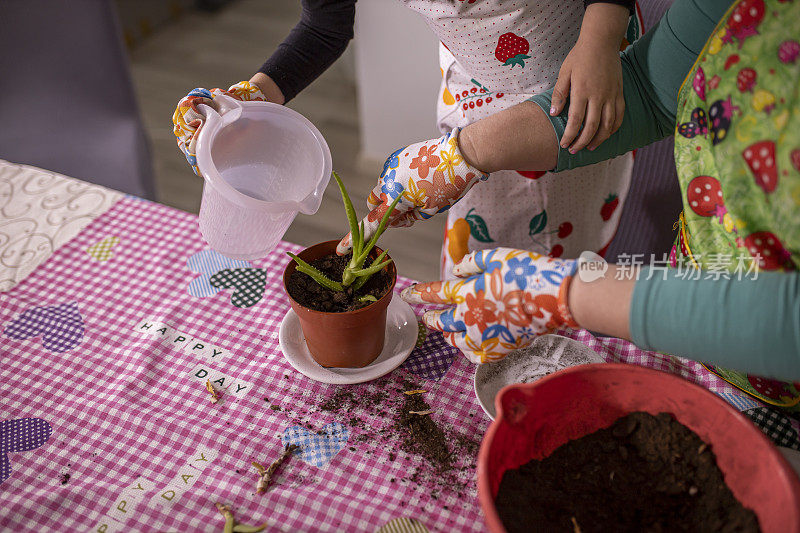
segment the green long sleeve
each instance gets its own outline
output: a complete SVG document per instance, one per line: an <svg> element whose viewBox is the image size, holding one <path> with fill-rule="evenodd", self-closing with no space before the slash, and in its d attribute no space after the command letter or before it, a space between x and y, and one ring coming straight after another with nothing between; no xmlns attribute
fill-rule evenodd
<svg viewBox="0 0 800 533"><path fill-rule="evenodd" d="M759 272L757 279L738 279L731 273L731 280L719 279L682 280L680 270L670 269L665 280L664 273L645 268L635 285L630 311L630 328L632 339L638 346L759 375L794 381L800 380L800 273ZM646 279L651 271L654 277Z"/></svg>
<svg viewBox="0 0 800 533"><path fill-rule="evenodd" d="M609 159L657 141L674 134L678 92L684 80L719 20L730 6L731 0L676 0L656 26L621 53L623 92L625 103L624 117L620 128L594 151L584 149L572 155L565 149L560 148L555 172L588 165ZM551 90L528 99L543 109L550 119L559 140L563 135L568 117L568 104L559 116L549 116L552 94Z"/></svg>

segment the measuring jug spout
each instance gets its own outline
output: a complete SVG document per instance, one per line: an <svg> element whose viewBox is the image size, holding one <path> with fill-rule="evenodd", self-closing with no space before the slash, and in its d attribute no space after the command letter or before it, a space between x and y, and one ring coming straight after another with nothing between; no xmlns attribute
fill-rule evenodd
<svg viewBox="0 0 800 533"><path fill-rule="evenodd" d="M330 180L330 175L326 176L320 176L318 181L313 191L297 204L297 210L302 213L308 215L316 213L320 206L323 199L323 195L328 183Z"/></svg>

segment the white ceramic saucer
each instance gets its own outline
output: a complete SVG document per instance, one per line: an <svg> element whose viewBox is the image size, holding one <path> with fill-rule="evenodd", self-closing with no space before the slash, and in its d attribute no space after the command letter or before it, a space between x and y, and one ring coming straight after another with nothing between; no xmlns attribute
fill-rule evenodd
<svg viewBox="0 0 800 533"><path fill-rule="evenodd" d="M410 305L401 299L395 294L387 309L387 317L384 349L374 362L364 368L325 368L316 363L308 350L297 315L290 309L282 321L279 333L279 343L285 358L297 371L314 380L334 384L351 384L369 381L387 374L402 364L413 350L416 344L418 331L417 319Z"/></svg>
<svg viewBox="0 0 800 533"><path fill-rule="evenodd" d="M477 398L482 408L492 420L495 416L494 400L498 392L507 385L515 383L530 383L552 373L571 366L593 363L603 363L603 359L599 354L579 341L558 335L548 334L539 337L528 347L513 351L500 361L478 365L474 377L474 387Z"/></svg>

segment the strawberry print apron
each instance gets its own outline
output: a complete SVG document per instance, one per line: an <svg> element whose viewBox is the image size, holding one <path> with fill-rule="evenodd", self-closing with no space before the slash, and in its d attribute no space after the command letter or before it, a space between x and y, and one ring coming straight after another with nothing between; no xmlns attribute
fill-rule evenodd
<svg viewBox="0 0 800 533"><path fill-rule="evenodd" d="M685 268L692 266L711 272L724 270L730 276L755 262L761 270L791 271L800 266L800 108L797 89L800 84L800 45L796 21L800 19L800 4L775 0L742 0L733 4L720 22L681 89L678 102L678 122L675 135L675 157L684 205L678 238L671 255L671 265ZM787 383L709 366L709 370L762 401L800 413L800 383Z"/></svg>
<svg viewBox="0 0 800 533"><path fill-rule="evenodd" d="M583 0L540 2L520 0L403 0L406 5L421 14L440 40L440 65L443 78L438 101L438 125L442 132L466 125L519 103L554 86L562 63L577 40L584 11ZM584 249L603 253L614 236L629 186L633 161L632 153L588 167L558 173L501 171L492 174L488 180L475 187L449 211L442 256L442 276L450 279L452 266L469 251L503 246L527 250L556 257L577 257ZM627 40L635 40L642 27L640 17L633 17Z"/></svg>

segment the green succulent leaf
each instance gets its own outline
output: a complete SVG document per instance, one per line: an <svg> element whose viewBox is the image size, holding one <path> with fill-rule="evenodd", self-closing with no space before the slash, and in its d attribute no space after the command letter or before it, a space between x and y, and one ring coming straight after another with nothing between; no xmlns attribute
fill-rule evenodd
<svg viewBox="0 0 800 533"><path fill-rule="evenodd" d="M324 287L334 291L343 291L343 286L341 283L331 280L320 271L291 252L286 252L297 264L296 269L301 272L306 274L319 284Z"/></svg>
<svg viewBox="0 0 800 533"><path fill-rule="evenodd" d="M358 246L353 248L353 256L359 256L364 246L364 238L365 224L363 219L359 225L359 229L357 237Z"/></svg>
<svg viewBox="0 0 800 533"><path fill-rule="evenodd" d="M262 531L270 524L267 522L262 525L250 525L240 524L236 525L232 528L233 533L257 533Z"/></svg>
<svg viewBox="0 0 800 533"><path fill-rule="evenodd" d="M340 190L350 230L352 243L355 246L358 236L359 227L356 213L350 198L342 181L335 171L332 173Z"/></svg>
<svg viewBox="0 0 800 533"><path fill-rule="evenodd" d="M370 277L369 274L365 276L360 276L356 278L352 285L353 290L355 291L362 287ZM378 264L386 257L387 253L385 250L373 261L372 260L372 265Z"/></svg>
<svg viewBox="0 0 800 533"><path fill-rule="evenodd" d="M353 275L357 277L367 277L372 275L376 273L389 264L393 262L392 258L387 260L380 263L374 263L369 267L358 270L352 272Z"/></svg>
<svg viewBox="0 0 800 533"><path fill-rule="evenodd" d="M381 252L381 253L372 263L372 264L376 264L381 262L386 257L387 253L387 251L385 250Z"/></svg>
<svg viewBox="0 0 800 533"><path fill-rule="evenodd" d="M357 279L353 274L353 270L349 266L344 269L342 280L342 285L345 287L350 286Z"/></svg>
<svg viewBox="0 0 800 533"><path fill-rule="evenodd" d="M394 209L401 199L403 195L398 195L390 205L384 214L380 222L378 227L370 240L363 249L359 258L359 264L363 265L363 264L372 248L374 247L378 239L386 229L388 225L389 218Z"/></svg>
<svg viewBox="0 0 800 533"><path fill-rule="evenodd" d="M369 277L370 276L364 276L360 277L356 277L354 282L353 282L351 286L354 292L358 290L368 281Z"/></svg>

